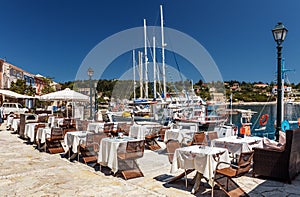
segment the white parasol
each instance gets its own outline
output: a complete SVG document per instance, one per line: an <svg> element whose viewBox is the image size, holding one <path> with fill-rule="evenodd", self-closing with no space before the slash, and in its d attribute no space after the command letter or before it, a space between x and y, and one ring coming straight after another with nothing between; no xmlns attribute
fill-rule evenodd
<svg viewBox="0 0 300 197"><path fill-rule="evenodd" d="M40 100L48 100L52 101L55 100L64 101L81 102L88 102L89 100L89 96L85 95L75 91L68 88L65 89L60 91L54 92L40 96ZM68 106L67 109L68 111Z"/></svg>

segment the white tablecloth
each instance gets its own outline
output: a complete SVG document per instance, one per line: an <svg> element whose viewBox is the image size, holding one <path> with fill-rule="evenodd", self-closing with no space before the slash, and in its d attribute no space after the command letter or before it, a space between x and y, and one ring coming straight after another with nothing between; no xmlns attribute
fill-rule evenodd
<svg viewBox="0 0 300 197"><path fill-rule="evenodd" d="M253 147L258 147L262 148L263 146L263 138L259 137L253 137L247 136L243 138L239 138L236 136L228 136L230 137L226 137L212 140L211 142L211 146L218 147L223 147L228 149L230 153L234 154L238 154L238 155L242 152L247 152L251 151Z"/></svg>
<svg viewBox="0 0 300 197"><path fill-rule="evenodd" d="M14 118L14 116L10 115L11 116L7 116L7 119L6 126L9 127L12 125Z"/></svg>
<svg viewBox="0 0 300 197"><path fill-rule="evenodd" d="M17 131L18 129L18 127L20 123L20 119L13 119L11 127L12 127L13 131Z"/></svg>
<svg viewBox="0 0 300 197"><path fill-rule="evenodd" d="M232 136L236 135L236 133L235 133L233 128L231 127L233 126L224 125L222 126L217 126L214 128L214 132L215 130L218 134L219 139L220 138Z"/></svg>
<svg viewBox="0 0 300 197"><path fill-rule="evenodd" d="M63 122L64 118L58 118L54 116L50 116L48 119L48 123L50 124L50 127L56 127L63 124Z"/></svg>
<svg viewBox="0 0 300 197"><path fill-rule="evenodd" d="M34 130L36 125L41 124L39 123L29 123L25 124L25 127L24 136L29 138L30 140L30 142L34 142Z"/></svg>
<svg viewBox="0 0 300 197"><path fill-rule="evenodd" d="M51 128L39 128L37 131L36 140L39 141L41 142L39 143L45 143L46 137L50 137L51 133Z"/></svg>
<svg viewBox="0 0 300 197"><path fill-rule="evenodd" d="M66 146L66 152L68 151L71 146L72 148L73 153L77 153L78 151L78 146L83 143L85 143L87 134L91 132L83 131L77 131L75 132L67 132L64 137L64 143Z"/></svg>
<svg viewBox="0 0 300 197"><path fill-rule="evenodd" d="M213 179L214 175L214 171L216 167L217 163L218 162L214 160L213 155L225 151L220 157L220 161L229 162L230 162L229 154L227 149L214 147L203 146L203 148L199 148L199 146L189 146L187 147L179 148L175 151L173 160L171 168L171 173L175 173L179 168L184 169L194 169L201 173L205 177L209 180L209 184L212 186ZM221 164L220 167L222 168Z"/></svg>
<svg viewBox="0 0 300 197"><path fill-rule="evenodd" d="M192 140L195 132L196 132L196 130L184 129L168 129L170 130L166 130L164 140L164 142L166 142L171 139L178 140L178 142L185 145L189 144Z"/></svg>
<svg viewBox="0 0 300 197"><path fill-rule="evenodd" d="M132 125L130 128L129 135L130 137L138 139L145 139L146 131L147 133L147 128L146 126L138 125Z"/></svg>
<svg viewBox="0 0 300 197"><path fill-rule="evenodd" d="M117 158L118 151L121 152L127 151L126 150L126 146L128 141L135 140L137 140L132 138L124 136L124 138L123 139L113 138L104 138L101 140L99 153L98 156L98 163L102 164L100 165L109 166L107 167L111 168L112 172L116 173L117 172L119 168L118 163L118 156Z"/></svg>
<svg viewBox="0 0 300 197"><path fill-rule="evenodd" d="M87 129L89 131L96 132L94 133L102 132L104 127L104 122L92 122L88 124Z"/></svg>

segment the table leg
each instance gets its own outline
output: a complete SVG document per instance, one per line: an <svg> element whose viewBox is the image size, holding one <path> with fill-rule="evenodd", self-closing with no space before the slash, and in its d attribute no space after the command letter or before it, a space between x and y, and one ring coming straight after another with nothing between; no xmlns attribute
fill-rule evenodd
<svg viewBox="0 0 300 197"><path fill-rule="evenodd" d="M201 180L203 176L203 174L197 171L197 172L194 178L195 182L195 183L192 189L191 193L194 194L200 189Z"/></svg>

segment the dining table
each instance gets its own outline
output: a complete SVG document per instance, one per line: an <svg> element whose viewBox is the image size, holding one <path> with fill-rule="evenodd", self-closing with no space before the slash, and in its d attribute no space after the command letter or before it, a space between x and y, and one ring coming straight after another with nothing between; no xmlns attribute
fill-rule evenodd
<svg viewBox="0 0 300 197"><path fill-rule="evenodd" d="M20 123L20 119L18 118L14 118L12 121L11 127L14 132L17 132L18 130L19 125Z"/></svg>
<svg viewBox="0 0 300 197"><path fill-rule="evenodd" d="M208 180L208 184L213 187L214 169L215 171L218 161L226 162L230 162L230 159L228 149L216 147L205 146L193 145L194 146L189 146L176 149L174 155L171 167L171 173L176 173L179 169L183 169L187 170L191 169L195 169L197 172L195 183L192 189L192 193L194 193L199 189L202 176ZM216 154L220 154L218 158L216 158ZM220 165L220 168L225 167L225 166Z"/></svg>
<svg viewBox="0 0 300 197"><path fill-rule="evenodd" d="M51 127L57 127L63 124L64 118L60 118L53 116L49 116L48 119L48 123L50 126Z"/></svg>
<svg viewBox="0 0 300 197"><path fill-rule="evenodd" d="M79 153L78 152L78 148L80 144L84 144L85 143L87 134L91 133L93 132L85 131L75 131L73 132L67 132L64 137L64 145L65 152L68 152L71 148L71 151L75 154Z"/></svg>
<svg viewBox="0 0 300 197"><path fill-rule="evenodd" d="M36 141L39 141L41 143L45 143L46 139L46 137L50 137L51 133L51 129L50 127L46 127L44 128L38 128L36 136Z"/></svg>
<svg viewBox="0 0 300 197"><path fill-rule="evenodd" d="M137 140L137 139L127 136L123 136L122 138L120 137L113 137L103 138L101 141L98 156L98 161L101 165L109 167L113 173L115 173L119 170L118 157L118 153L122 153L126 152L126 148L128 140L129 141L133 141Z"/></svg>
<svg viewBox="0 0 300 197"><path fill-rule="evenodd" d="M35 138L34 140L35 136L35 126L39 124L43 124L41 123L26 123L25 125L24 136L28 138L29 138L30 142L34 142Z"/></svg>
<svg viewBox="0 0 300 197"><path fill-rule="evenodd" d="M179 143L183 145L187 145L191 143L193 139L194 134L196 131L197 130L183 129L178 129L172 128L174 129L169 129L165 131L164 142L168 142L167 141L172 139L174 140L178 140Z"/></svg>
<svg viewBox="0 0 300 197"><path fill-rule="evenodd" d="M252 148L256 147L263 148L263 138L255 136L246 136L242 138L237 136L230 136L226 137L215 139L211 141L211 146L216 147L220 147L227 148L230 153L234 155L240 155L241 152L247 152L252 151Z"/></svg>
<svg viewBox="0 0 300 197"><path fill-rule="evenodd" d="M159 130L161 127L161 125L153 124L145 124L139 125L135 124L131 126L129 132L129 136L133 138L140 139L144 140L146 136L154 134L158 134Z"/></svg>

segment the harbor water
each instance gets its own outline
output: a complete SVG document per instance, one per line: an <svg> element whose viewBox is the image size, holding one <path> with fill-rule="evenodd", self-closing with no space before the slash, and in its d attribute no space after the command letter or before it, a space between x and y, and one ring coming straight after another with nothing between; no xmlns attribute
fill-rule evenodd
<svg viewBox="0 0 300 197"><path fill-rule="evenodd" d="M255 135L261 135L271 138L269 139L273 139L274 137L275 132L275 128L274 124L276 123L277 109L277 105L275 104L258 104L256 105L234 105L233 104L232 109L242 109L246 110L250 109L252 111L257 112L252 116L251 123L252 123L251 128L251 133ZM284 106L284 120L286 120L290 122L290 128L293 129L298 128L297 120L300 118L300 104L292 103L286 103ZM255 129L261 128L260 121L260 117L265 114L269 115L268 121L266 125L266 130L265 130L261 132L256 132ZM239 113L237 114L233 114L232 117L232 123L238 126L239 129L242 126L241 121L241 114Z"/></svg>

